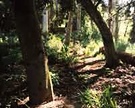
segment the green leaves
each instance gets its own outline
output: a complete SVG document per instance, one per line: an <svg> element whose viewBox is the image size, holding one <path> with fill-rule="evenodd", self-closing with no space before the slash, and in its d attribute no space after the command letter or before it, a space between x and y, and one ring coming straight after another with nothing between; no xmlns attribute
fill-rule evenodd
<svg viewBox="0 0 135 108"><path fill-rule="evenodd" d="M117 108L117 103L114 98L113 95L112 91L112 87L110 86L109 86L106 88L105 89L102 94L100 99L102 104L100 105L102 105L101 108Z"/></svg>
<svg viewBox="0 0 135 108"><path fill-rule="evenodd" d="M80 92L79 96L80 98L80 102L81 100L82 104L86 106L86 108L117 108L117 103L114 97L113 96L112 90L111 86L108 86L108 88L107 86L101 94L101 91L92 90L91 88L91 90L87 89L83 92Z"/></svg>

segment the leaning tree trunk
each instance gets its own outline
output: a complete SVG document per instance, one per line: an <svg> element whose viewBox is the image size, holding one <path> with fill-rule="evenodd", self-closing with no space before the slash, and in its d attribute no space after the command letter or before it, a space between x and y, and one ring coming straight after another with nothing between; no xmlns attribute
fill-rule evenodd
<svg viewBox="0 0 135 108"><path fill-rule="evenodd" d="M111 33L109 28L108 28L101 15L94 5L91 0L80 0L80 1L82 5L85 9L91 18L95 23L99 29L101 33L103 41L104 47L105 47L106 55L105 53L106 61L106 66L111 67L113 67L119 64L119 60L118 60L115 52L114 43L112 37L112 33Z"/></svg>
<svg viewBox="0 0 135 108"><path fill-rule="evenodd" d="M47 69L45 67L45 58L43 46L41 38L41 31L39 25L39 24L36 13L35 14L34 0L14 0L15 5L14 8L15 15L17 27L19 34L20 46L21 44L23 59L24 59L27 77L29 94L30 102L33 104L39 104L45 101L52 100L52 97L51 86L49 78L46 72Z"/></svg>

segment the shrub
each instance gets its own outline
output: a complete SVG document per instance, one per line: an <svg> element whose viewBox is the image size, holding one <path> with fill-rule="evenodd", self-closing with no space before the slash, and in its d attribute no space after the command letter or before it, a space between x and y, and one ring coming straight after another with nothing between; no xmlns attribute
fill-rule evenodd
<svg viewBox="0 0 135 108"><path fill-rule="evenodd" d="M84 107L85 105L85 108L117 108L117 103L114 97L113 98L113 94L111 86L107 86L109 87L106 87L102 93L99 92L95 90L91 90L87 89L83 92L80 92L79 96L80 98L80 100Z"/></svg>

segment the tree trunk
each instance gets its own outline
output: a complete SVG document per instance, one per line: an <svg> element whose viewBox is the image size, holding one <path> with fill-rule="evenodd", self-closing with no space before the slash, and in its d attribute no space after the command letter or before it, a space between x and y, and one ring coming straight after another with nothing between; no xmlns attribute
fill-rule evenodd
<svg viewBox="0 0 135 108"><path fill-rule="evenodd" d="M42 33L48 33L48 27L49 29L48 25L48 21L49 23L48 18L48 11L45 7L42 14L43 17L42 22Z"/></svg>
<svg viewBox="0 0 135 108"><path fill-rule="evenodd" d="M119 13L116 13L114 24L114 25L113 29L114 27L113 33L114 39L115 37L115 42L119 41L118 40L119 30L119 20L118 22L119 18Z"/></svg>
<svg viewBox="0 0 135 108"><path fill-rule="evenodd" d="M118 60L115 52L114 43L112 37L112 33L111 33L109 28L107 26L99 12L94 5L91 0L80 0L80 1L82 5L85 9L91 18L95 23L99 29L101 33L103 41L104 47L105 47L106 55L105 53L106 61L106 66L111 67L113 67L119 64L119 60Z"/></svg>
<svg viewBox="0 0 135 108"><path fill-rule="evenodd" d="M80 31L81 29L81 8L80 4L77 4L77 31Z"/></svg>
<svg viewBox="0 0 135 108"><path fill-rule="evenodd" d="M111 31L112 31L112 0L108 0L108 25Z"/></svg>
<svg viewBox="0 0 135 108"><path fill-rule="evenodd" d="M46 65L44 64L48 61L46 61L44 52L43 45L41 38L41 31L39 25L39 24L35 10L34 3L36 2L33 0L14 0L15 6L14 4L14 9L17 27L19 34L20 46L21 44L23 58L25 62L25 66L26 70L28 84L29 96L31 104L39 104L45 101L47 101L52 100L52 96L50 80L47 73ZM49 83L46 83L47 82Z"/></svg>
<svg viewBox="0 0 135 108"><path fill-rule="evenodd" d="M70 43L70 39L72 31L72 26L73 18L72 13L73 12L69 11L68 20L66 31L65 40L65 44L68 46Z"/></svg>
<svg viewBox="0 0 135 108"><path fill-rule="evenodd" d="M133 22L132 29L130 35L130 41L129 39L130 43L135 43L135 3L133 3L134 7Z"/></svg>
<svg viewBox="0 0 135 108"><path fill-rule="evenodd" d="M116 14L113 19L113 35L115 39L116 44L118 40L119 30L119 11L117 11L118 4L118 0L115 0L113 6L114 4L114 9L116 13Z"/></svg>

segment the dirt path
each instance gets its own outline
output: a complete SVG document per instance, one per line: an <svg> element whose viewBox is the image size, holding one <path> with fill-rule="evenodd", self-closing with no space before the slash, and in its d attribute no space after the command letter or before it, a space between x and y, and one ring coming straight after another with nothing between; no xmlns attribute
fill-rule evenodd
<svg viewBox="0 0 135 108"><path fill-rule="evenodd" d="M135 100L134 102L135 96L135 67L130 65L127 65L119 66L115 69L110 69L104 68L105 61L90 57L86 57L80 56L78 62L70 65L56 64L50 65L51 68L54 68L59 76L59 80L57 85L54 85L54 91L56 96L57 96L56 100L52 103L60 106L56 107L57 108L81 108L82 104L79 102L79 98L78 93L80 93L80 91L83 91L88 88L102 92L104 84L105 85L110 85L113 87L114 91L113 91L117 98L120 108L134 108L135 104ZM0 85L3 85L2 86L1 90L4 91L1 93L0 102L3 105L7 105L9 101L9 103L15 102L14 97L21 99L25 98L28 96L27 89L27 84L22 82L25 75L22 74L22 76L18 75L19 76L15 75L5 74L7 75L0 75ZM13 87L13 83L15 87L16 86L20 86L17 90L13 92ZM52 107L49 105L51 107L44 107L47 108L55 108L54 106ZM52 105L53 104L49 103L48 104ZM59 103L61 103L61 107ZM5 85L2 84L7 84ZM25 85L20 85L23 84Z"/></svg>

